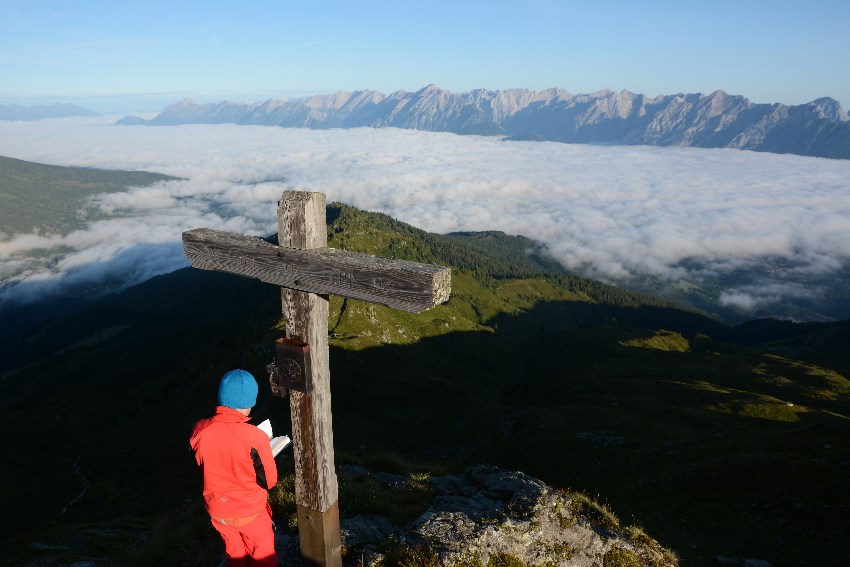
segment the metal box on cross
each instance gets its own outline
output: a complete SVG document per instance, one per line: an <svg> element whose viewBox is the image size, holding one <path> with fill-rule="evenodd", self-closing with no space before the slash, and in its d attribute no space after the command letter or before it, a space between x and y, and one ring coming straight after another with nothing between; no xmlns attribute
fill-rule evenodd
<svg viewBox="0 0 850 567"><path fill-rule="evenodd" d="M311 393L311 362L310 345L297 339L283 338L277 340L275 344L275 365L278 390L298 391L305 393ZM272 390L275 394L274 383Z"/></svg>

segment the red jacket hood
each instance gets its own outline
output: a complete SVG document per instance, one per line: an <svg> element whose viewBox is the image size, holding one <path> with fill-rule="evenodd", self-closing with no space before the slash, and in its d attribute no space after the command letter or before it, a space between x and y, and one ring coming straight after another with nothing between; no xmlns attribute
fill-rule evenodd
<svg viewBox="0 0 850 567"><path fill-rule="evenodd" d="M224 406L217 406L215 416L212 418L217 421L232 423L246 422L250 420L250 416L247 416L234 409Z"/></svg>

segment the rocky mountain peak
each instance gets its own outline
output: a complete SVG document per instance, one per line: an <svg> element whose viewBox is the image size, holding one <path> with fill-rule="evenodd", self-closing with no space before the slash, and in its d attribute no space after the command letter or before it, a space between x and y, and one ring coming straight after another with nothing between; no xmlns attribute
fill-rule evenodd
<svg viewBox="0 0 850 567"><path fill-rule="evenodd" d="M821 97L809 103L808 104L814 107L821 116L835 122L847 122L850 118L846 112L842 109L839 102L829 97Z"/></svg>
<svg viewBox="0 0 850 567"><path fill-rule="evenodd" d="M415 93L421 96L431 94L443 92L443 90L436 85L432 83L424 87Z"/></svg>
<svg viewBox="0 0 850 567"><path fill-rule="evenodd" d="M536 92L527 89L489 90L483 89L457 94L430 84L413 93L401 90L386 96L370 90L319 95L258 105L227 103L198 105L188 99L167 107L151 121L123 120L122 124L167 125L201 123L227 123L316 128L354 127L392 127L482 135L501 135L517 140L543 140L576 143L669 145L714 148L733 148L844 159L850 159L850 121L836 100L826 97L801 106L753 104L747 98L717 90L708 95L679 93L651 98L625 90L616 93L608 88L593 93L572 95L565 90L554 88ZM801 112L810 118L800 121Z"/></svg>
<svg viewBox="0 0 850 567"><path fill-rule="evenodd" d="M192 107L198 106L193 99L189 98L185 98L181 100L166 107L166 111L169 108Z"/></svg>

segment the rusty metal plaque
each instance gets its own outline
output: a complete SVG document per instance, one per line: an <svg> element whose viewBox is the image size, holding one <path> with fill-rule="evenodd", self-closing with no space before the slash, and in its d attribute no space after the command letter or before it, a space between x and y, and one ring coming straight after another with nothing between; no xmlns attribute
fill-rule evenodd
<svg viewBox="0 0 850 567"><path fill-rule="evenodd" d="M294 339L276 339L275 350L275 362L280 382L280 386L288 390L309 393L311 389L311 362L310 345Z"/></svg>

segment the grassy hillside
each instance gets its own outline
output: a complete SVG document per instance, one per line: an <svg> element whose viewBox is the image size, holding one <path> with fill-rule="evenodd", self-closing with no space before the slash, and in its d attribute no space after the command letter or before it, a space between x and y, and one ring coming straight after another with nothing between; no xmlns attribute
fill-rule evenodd
<svg viewBox="0 0 850 567"><path fill-rule="evenodd" d="M21 233L66 233L82 226L85 220L90 220L91 211L84 211L85 199L99 193L123 191L132 186L147 186L157 182L174 178L159 174L135 171L113 171L46 165L0 156L0 236Z"/></svg>
<svg viewBox="0 0 850 567"><path fill-rule="evenodd" d="M496 233L433 236L389 218L334 203L328 209L330 245L453 266L453 295L448 303L416 316L341 298L331 298L330 328L334 431L337 460L390 471L445 472L482 462L522 470L553 485L597 495L629 523L643 524L647 532L680 555L685 565L717 565L717 557L767 559L775 565L838 564L845 560L839 545L848 526L850 382L846 379L847 324L797 325L765 321L735 328L662 301L564 274L551 274L528 240ZM162 549L185 564L203 564L203 550L213 541L200 518L198 478L185 447L192 423L212 410L218 378L231 367L246 367L264 383L263 367L271 360L279 308L278 289L254 281L188 269L160 277L105 299L83 312L0 344L4 457L2 507L17 511L20 521L3 543L11 558L56 553L67 561L131 552L148 557ZM288 430L288 402L271 399L265 386L254 416L271 418L276 429ZM83 488L77 469L91 487L66 513L61 512ZM355 513L342 498L342 514Z"/></svg>

